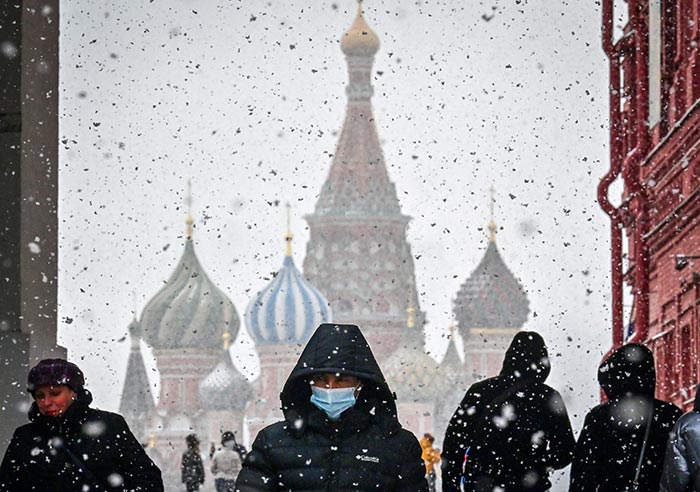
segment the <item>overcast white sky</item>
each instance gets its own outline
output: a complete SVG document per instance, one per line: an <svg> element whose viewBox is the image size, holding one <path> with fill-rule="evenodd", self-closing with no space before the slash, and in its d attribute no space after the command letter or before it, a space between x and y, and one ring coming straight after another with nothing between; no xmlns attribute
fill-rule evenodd
<svg viewBox="0 0 700 492"><path fill-rule="evenodd" d="M292 202L295 262L301 268L308 235L303 215L311 212L327 172L344 115L346 66L338 40L355 18L355 0L208 2L192 0L111 1L73 0L61 4L61 121L59 309L61 341L85 371L99 407L117 409L130 345L123 338L136 308L138 314L172 272L182 252L184 227L183 197L188 179L192 179L196 253L211 279L232 299L241 317L250 299L282 264L285 212L276 202ZM554 359L550 381L567 398L575 427L581 427L584 412L597 400L596 366L609 345L609 223L595 201L597 181L607 168L607 63L600 47L600 8L589 1L516 0L487 2L374 0L365 2L365 17L383 43L374 65L374 111L389 173L397 188L403 212L413 217L408 235L414 253L421 308L427 312L428 348L441 358L455 293L482 257L487 242L488 190L492 183L497 191L498 244L504 259L529 292L531 315L526 327L543 333ZM241 355L235 364L250 376L257 371L256 362ZM243 326L234 353L245 354L251 345Z"/></svg>

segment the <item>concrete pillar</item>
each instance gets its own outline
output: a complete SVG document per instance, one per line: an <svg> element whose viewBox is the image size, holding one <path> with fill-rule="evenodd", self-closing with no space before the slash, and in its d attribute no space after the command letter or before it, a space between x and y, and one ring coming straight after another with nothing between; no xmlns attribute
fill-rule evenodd
<svg viewBox="0 0 700 492"><path fill-rule="evenodd" d="M26 374L32 364L44 357L65 357L65 351L56 345L56 331L58 231L58 69L59 17L58 0L25 0L21 2L2 2L3 21L0 26L0 330L0 455L4 452L14 429L25 421L29 398L26 392Z"/></svg>

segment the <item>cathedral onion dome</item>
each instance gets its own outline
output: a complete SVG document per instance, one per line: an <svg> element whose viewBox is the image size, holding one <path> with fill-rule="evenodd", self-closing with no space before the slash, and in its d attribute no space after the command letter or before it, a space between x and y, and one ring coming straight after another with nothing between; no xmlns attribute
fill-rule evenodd
<svg viewBox="0 0 700 492"><path fill-rule="evenodd" d="M245 320L248 331L256 344L305 344L317 326L330 321L331 317L329 304L319 291L304 279L296 267L291 256L286 256L283 265L275 277L250 303L245 314Z"/></svg>
<svg viewBox="0 0 700 492"><path fill-rule="evenodd" d="M199 386L199 394L202 405L205 410L218 411L242 411L254 393L248 381L235 367L232 362L228 348L228 338L226 339L219 364L202 380ZM225 338L229 333L224 333Z"/></svg>
<svg viewBox="0 0 700 492"><path fill-rule="evenodd" d="M220 348L220 340L224 331L228 331L232 337L236 336L240 323L235 307L225 294L216 287L203 270L195 253L192 241L188 234L184 252L177 267L165 285L144 308L141 321L145 341L155 349L181 349L185 348L204 349Z"/></svg>
<svg viewBox="0 0 700 492"><path fill-rule="evenodd" d="M343 35L340 42L342 51L348 56L373 56L379 49L379 38L366 22L363 16L361 2L358 6L358 13L353 23L347 31Z"/></svg>
<svg viewBox="0 0 700 492"><path fill-rule="evenodd" d="M422 350L410 345L400 347L394 352L389 357L382 365L382 369L390 386L391 390L397 394L400 402L421 401L433 400L444 392L444 388L439 383L442 377L440 373L438 363Z"/></svg>
<svg viewBox="0 0 700 492"><path fill-rule="evenodd" d="M461 285L454 303L454 313L462 336L466 337L471 329L520 329L526 321L529 313L529 302L526 294L521 284L505 264L498 250L495 239L496 228L493 221L489 224L490 236L490 241L484 256L480 263L467 280Z"/></svg>
<svg viewBox="0 0 700 492"><path fill-rule="evenodd" d="M402 345L388 357L382 366L384 373L392 391L399 395L400 401L424 401L433 400L445 391L439 384L442 377L439 373L439 365L432 357L425 353L422 330L415 325L415 309L410 305L407 310L408 316Z"/></svg>
<svg viewBox="0 0 700 492"><path fill-rule="evenodd" d="M246 328L256 344L305 344L318 325L332 321L329 303L318 290L302 276L294 264L291 249L292 234L288 231L285 236L286 244L286 252L282 267L271 282L250 301L245 314Z"/></svg>

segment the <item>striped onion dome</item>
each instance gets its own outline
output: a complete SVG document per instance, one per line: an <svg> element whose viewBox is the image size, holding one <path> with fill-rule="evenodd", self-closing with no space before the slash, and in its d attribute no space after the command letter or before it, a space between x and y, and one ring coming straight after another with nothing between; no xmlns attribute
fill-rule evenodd
<svg viewBox="0 0 700 492"><path fill-rule="evenodd" d="M253 390L247 379L233 365L228 348L224 348L221 359L217 365L202 381L199 386L200 400L204 409L221 411L232 410L243 410L253 395Z"/></svg>
<svg viewBox="0 0 700 492"><path fill-rule="evenodd" d="M226 330L235 339L240 325L239 317L232 302L222 291L218 289L205 273L195 253L192 239L188 236L183 254L175 270L162 288L148 303L142 313L141 324L145 341L155 349L179 349L186 348L209 349L219 348L222 335Z"/></svg>
<svg viewBox="0 0 700 492"><path fill-rule="evenodd" d="M282 267L271 282L250 301L245 314L246 328L256 344L305 344L319 325L331 321L331 313L329 303L317 289L301 276L293 261L291 244L293 236L289 229L290 218L289 213L290 207L287 203L287 215L288 231L285 235L286 251Z"/></svg>

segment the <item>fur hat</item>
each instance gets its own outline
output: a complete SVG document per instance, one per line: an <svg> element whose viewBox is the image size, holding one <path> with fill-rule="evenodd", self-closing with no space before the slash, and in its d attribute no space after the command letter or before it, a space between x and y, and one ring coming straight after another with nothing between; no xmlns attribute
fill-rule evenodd
<svg viewBox="0 0 700 492"><path fill-rule="evenodd" d="M236 441L234 433L230 431L226 431L222 433L221 442L223 446L227 442L234 441L232 442L236 443Z"/></svg>
<svg viewBox="0 0 700 492"><path fill-rule="evenodd" d="M76 393L80 393L84 386L85 382L83 373L78 366L64 359L43 359L30 370L28 376L27 391L33 395L36 388L43 385L65 385L69 387Z"/></svg>

